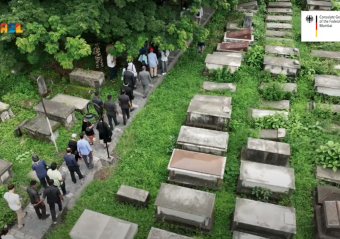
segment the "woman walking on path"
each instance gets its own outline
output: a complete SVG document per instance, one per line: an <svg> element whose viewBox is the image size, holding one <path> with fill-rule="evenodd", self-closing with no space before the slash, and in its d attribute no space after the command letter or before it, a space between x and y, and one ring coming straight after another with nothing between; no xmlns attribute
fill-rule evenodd
<svg viewBox="0 0 340 239"><path fill-rule="evenodd" d="M92 145L93 145L93 141L95 136L94 129L93 131L94 124L93 124L89 122L89 126L86 128L85 133L89 140L89 144Z"/></svg>
<svg viewBox="0 0 340 239"><path fill-rule="evenodd" d="M104 144L104 148L106 147L106 143L109 144L110 144L112 135L112 132L109 125L101 119L100 119L97 125L96 129L97 129L99 133L99 138L101 143L102 142Z"/></svg>

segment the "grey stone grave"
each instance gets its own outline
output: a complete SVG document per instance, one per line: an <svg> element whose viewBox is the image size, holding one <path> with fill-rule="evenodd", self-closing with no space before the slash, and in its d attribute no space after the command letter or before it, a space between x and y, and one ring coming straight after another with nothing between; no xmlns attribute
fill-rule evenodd
<svg viewBox="0 0 340 239"><path fill-rule="evenodd" d="M191 101L187 110L187 114L186 125L191 126L205 128L209 128L213 129L218 130L228 129L231 115L232 111L231 101L231 97L218 96L208 95L195 95Z"/></svg>
<svg viewBox="0 0 340 239"><path fill-rule="evenodd" d="M0 184L5 184L7 181L12 175L12 168L13 164L9 162L2 159L0 159Z"/></svg>
<svg viewBox="0 0 340 239"><path fill-rule="evenodd" d="M285 38L273 37L267 37L265 38L267 42L274 41L275 43L272 44L277 44L276 42L293 42L294 40L289 38ZM287 69L286 71L281 73L277 73L277 72L281 72L280 71L276 69L274 73L273 71L273 75L278 74L285 74L287 73ZM288 75L289 74L293 74L289 72L289 71L293 71L292 70L288 70Z"/></svg>
<svg viewBox="0 0 340 239"><path fill-rule="evenodd" d="M336 60L340 60L340 52L330 51L316 50L312 50L311 53L312 56L322 58L327 58Z"/></svg>
<svg viewBox="0 0 340 239"><path fill-rule="evenodd" d="M53 101L44 99L44 103L48 118L50 119L59 122L65 127L69 128L73 126L76 120L75 115L74 113L75 109L73 106L69 106L63 103ZM36 106L34 108L38 115L45 116L44 108L43 107L42 102L41 102Z"/></svg>
<svg viewBox="0 0 340 239"><path fill-rule="evenodd" d="M189 185L202 187L206 187L212 189L219 189L223 181L224 172L226 163L226 157L219 156L201 153L178 149L174 149L168 165L169 174L168 181L170 182L177 183L183 185Z"/></svg>
<svg viewBox="0 0 340 239"><path fill-rule="evenodd" d="M222 52L229 52L238 53L242 51L245 52L247 51L249 46L249 42L226 42L222 43L218 43L217 47L217 51Z"/></svg>
<svg viewBox="0 0 340 239"><path fill-rule="evenodd" d="M268 8L267 11L268 14L281 14L292 15L292 9L290 8Z"/></svg>
<svg viewBox="0 0 340 239"><path fill-rule="evenodd" d="M332 7L334 6L332 2L328 1L321 1L307 0L307 9L310 10L318 10L327 11L331 11Z"/></svg>
<svg viewBox="0 0 340 239"><path fill-rule="evenodd" d="M239 11L246 11L257 12L258 8L258 4L257 1L250 1L252 2L239 3L236 8Z"/></svg>
<svg viewBox="0 0 340 239"><path fill-rule="evenodd" d="M252 26L253 17L253 13L245 13L243 24L243 28L251 28Z"/></svg>
<svg viewBox="0 0 340 239"><path fill-rule="evenodd" d="M214 216L214 212L215 194L169 184L162 183L155 201L156 211L155 218L161 221L165 221L177 225L181 228L189 230L200 230L202 233L210 235L213 228Z"/></svg>
<svg viewBox="0 0 340 239"><path fill-rule="evenodd" d="M259 163L243 160L241 160L240 172L238 182L238 191L245 193L252 193L253 188L257 187L266 188L273 192L273 197L278 197L282 194L290 195L295 189L295 182L294 169L286 167L276 166L267 164Z"/></svg>
<svg viewBox="0 0 340 239"><path fill-rule="evenodd" d="M113 217L108 216L91 210L85 209L80 217L74 226L69 234L72 239L133 239L138 231L138 226L137 224L126 221Z"/></svg>
<svg viewBox="0 0 340 239"><path fill-rule="evenodd" d="M270 16L266 16L266 22L291 22L292 18L291 16L284 16L268 15Z"/></svg>
<svg viewBox="0 0 340 239"><path fill-rule="evenodd" d="M146 206L150 197L149 191L144 190L129 186L123 185L121 185L121 186L118 191L117 190L116 197L117 201L129 203L135 205L135 206L144 207Z"/></svg>
<svg viewBox="0 0 340 239"><path fill-rule="evenodd" d="M309 110L313 110L317 108L328 109L329 109L335 114L339 113L340 111L340 105L335 105L319 103L312 102L308 102L307 105L307 109Z"/></svg>
<svg viewBox="0 0 340 239"><path fill-rule="evenodd" d="M272 116L276 114L280 114L284 115L287 120L288 118L288 112L284 111L265 110L257 109L252 109L252 108L248 110L251 112L249 112L252 119L258 118L266 116Z"/></svg>
<svg viewBox="0 0 340 239"><path fill-rule="evenodd" d="M45 116L39 115L38 115L23 126L25 130L26 134L35 139L49 142L53 142L49 127ZM60 127L60 123L52 120L50 120L50 122L53 134L55 139L57 139L59 135L58 127L59 128Z"/></svg>
<svg viewBox="0 0 340 239"><path fill-rule="evenodd" d="M95 88L99 87L103 84L105 80L105 76L103 72L87 70L77 68L70 73L70 81L72 82L76 82Z"/></svg>
<svg viewBox="0 0 340 239"><path fill-rule="evenodd" d="M263 139L272 140L281 140L285 138L286 134L286 129L282 128L278 128L280 129L261 129L259 134L259 138Z"/></svg>
<svg viewBox="0 0 340 239"><path fill-rule="evenodd" d="M336 187L330 186L321 185L317 185L315 197L315 204L320 206L326 201L340 201L340 189Z"/></svg>
<svg viewBox="0 0 340 239"><path fill-rule="evenodd" d="M18 124L14 130L14 135L18 137L22 136L22 135L24 132L23 127L27 124L29 120L27 119L24 120Z"/></svg>
<svg viewBox="0 0 340 239"><path fill-rule="evenodd" d="M261 103L261 107L272 109L279 110L286 110L288 111L290 107L290 103L289 100L282 100L280 101L262 101Z"/></svg>
<svg viewBox="0 0 340 239"><path fill-rule="evenodd" d="M292 24L284 23L266 23L266 28L269 29L275 29L279 30L284 29L284 30L288 29L292 29Z"/></svg>
<svg viewBox="0 0 340 239"><path fill-rule="evenodd" d="M301 67L300 62L297 60L278 57L265 56L264 59L263 63L264 67L264 70L269 71L272 75L276 76L280 74L286 75L289 76L297 76L298 70L302 68Z"/></svg>
<svg viewBox="0 0 340 239"><path fill-rule="evenodd" d="M266 239L266 238L258 236L251 234L241 232L237 231L234 231L233 234L233 238L231 239Z"/></svg>
<svg viewBox="0 0 340 239"><path fill-rule="evenodd" d="M170 232L156 228L152 227L148 235L147 239L192 239L194 238L184 236Z"/></svg>
<svg viewBox="0 0 340 239"><path fill-rule="evenodd" d="M296 233L296 213L294 208L286 207L252 200L239 198L236 198L236 202L232 225L232 231L238 231L253 234L264 237L273 238L293 238Z"/></svg>
<svg viewBox="0 0 340 239"><path fill-rule="evenodd" d="M270 140L258 139L248 137L247 147L242 154L241 158L249 161L267 164L279 166L288 166L290 157L290 145L286 143L271 141Z"/></svg>
<svg viewBox="0 0 340 239"><path fill-rule="evenodd" d="M335 173L332 169L328 168L323 168L323 166L318 165L317 168L316 174L316 178L329 182L334 183L340 184L340 170L337 170Z"/></svg>
<svg viewBox="0 0 340 239"><path fill-rule="evenodd" d="M314 80L315 82L314 87L318 93L327 95L332 96L340 96L340 76L328 75L315 75Z"/></svg>
<svg viewBox="0 0 340 239"><path fill-rule="evenodd" d="M281 8L279 7L286 8L290 8L292 7L292 3L290 2L268 2L267 5L268 8Z"/></svg>
<svg viewBox="0 0 340 239"><path fill-rule="evenodd" d="M293 55L299 55L299 50L298 48L286 47L278 46L266 45L265 48L265 53L273 54L284 55L282 56Z"/></svg>
<svg viewBox="0 0 340 239"><path fill-rule="evenodd" d="M205 61L206 67L205 71L220 69L221 69L225 66L233 73L241 66L242 58L236 57L221 56L219 55L207 54Z"/></svg>
<svg viewBox="0 0 340 239"><path fill-rule="evenodd" d="M284 31L280 31L266 30L266 36L276 37L281 38L280 37L284 38L282 37L291 37L292 35L292 33L290 32ZM274 40L276 40L275 38ZM278 39L280 40L282 39Z"/></svg>
<svg viewBox="0 0 340 239"><path fill-rule="evenodd" d="M37 78L37 82L40 96L45 97L49 95L50 91L48 90L43 76L40 76Z"/></svg>
<svg viewBox="0 0 340 239"><path fill-rule="evenodd" d="M11 118L15 117L15 116L12 111L9 105L5 103L1 102L0 103L0 119L3 123L4 122Z"/></svg>
<svg viewBox="0 0 340 239"><path fill-rule="evenodd" d="M78 97L62 94L57 94L51 101L62 103L75 108L75 110L83 114L85 114L87 111L87 106L90 102L90 100L85 99Z"/></svg>
<svg viewBox="0 0 340 239"><path fill-rule="evenodd" d="M222 83L214 82L204 81L202 86L203 90L208 91L218 91L229 90L231 92L235 92L236 90L236 85L231 83Z"/></svg>
<svg viewBox="0 0 340 239"><path fill-rule="evenodd" d="M317 232L314 238L329 239L336 239L340 238L340 201L324 201L322 205L317 205L315 208L316 228Z"/></svg>
<svg viewBox="0 0 340 239"><path fill-rule="evenodd" d="M227 151L229 135L227 132L215 131L217 130L202 129L194 127L182 126L177 139L177 146L182 149L204 153L219 155L224 155Z"/></svg>
<svg viewBox="0 0 340 239"><path fill-rule="evenodd" d="M297 93L297 84L295 83L280 83L280 87L281 86L283 91L295 93ZM269 83L261 83L260 88L262 90L269 86L271 84Z"/></svg>

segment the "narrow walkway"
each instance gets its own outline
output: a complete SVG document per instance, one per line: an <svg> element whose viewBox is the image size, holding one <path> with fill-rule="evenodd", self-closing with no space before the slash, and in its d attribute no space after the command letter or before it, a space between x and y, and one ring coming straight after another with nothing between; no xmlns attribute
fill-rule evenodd
<svg viewBox="0 0 340 239"><path fill-rule="evenodd" d="M81 172L87 177L83 180L79 180L75 185L71 180L69 172L65 164L62 165L59 170L62 174L66 176L66 188L69 193L64 199L63 208L63 212L57 214L59 223L61 220L61 214L65 213L68 209L71 209L86 187L93 179L95 172L103 167L102 161L108 158L106 149L100 144L98 139L99 133L95 131L96 135L96 142L94 146L92 146L94 153L94 169L88 170L82 160L80 163ZM45 220L39 220L32 205L30 204L23 210L29 213L24 219L25 226L21 229L17 231L17 224L14 225L9 234L13 235L17 239L42 239L46 233L54 228L51 217ZM109 152L111 153L115 148L126 127L130 124L134 117L145 105L149 96L156 87L163 81L164 77L162 75L157 78L152 79L152 83L149 87L149 92L147 98L143 98L141 86L140 86L134 91L135 97L133 101L133 106L136 109L131 112L131 116L125 127L123 124L123 120L121 115L117 118L120 123L114 130L112 138L113 138L112 142L109 146ZM184 51L180 50L177 50L170 53L168 64L168 72L172 69ZM215 10L208 8L203 8L204 14L201 20L201 25L205 26L213 15ZM193 40L188 40L187 44L190 45ZM49 215L49 209L47 205L47 212ZM58 209L56 209L57 213Z"/></svg>

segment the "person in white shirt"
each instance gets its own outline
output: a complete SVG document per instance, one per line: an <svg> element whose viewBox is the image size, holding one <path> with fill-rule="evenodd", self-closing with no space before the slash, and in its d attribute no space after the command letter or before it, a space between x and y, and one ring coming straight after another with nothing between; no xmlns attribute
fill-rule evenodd
<svg viewBox="0 0 340 239"><path fill-rule="evenodd" d="M162 50L161 53L162 70L162 75L165 75L167 71L167 69L168 57L170 53L169 50Z"/></svg>
<svg viewBox="0 0 340 239"><path fill-rule="evenodd" d="M107 63L109 70L110 74L109 78L110 81L114 81L117 77L116 63L116 59L113 55L109 54L107 56Z"/></svg>
<svg viewBox="0 0 340 239"><path fill-rule="evenodd" d="M201 23L201 19L203 15L203 8L201 7L199 11L195 16L197 21L198 26L200 26Z"/></svg>
<svg viewBox="0 0 340 239"><path fill-rule="evenodd" d="M0 238L3 239L15 239L13 235L9 235L8 232L9 231L7 226L6 224L2 230L1 230L0 234Z"/></svg>
<svg viewBox="0 0 340 239"><path fill-rule="evenodd" d="M27 212L23 213L20 200L19 195L14 193L14 185L12 184L8 184L8 189L9 191L4 194L4 198L6 201L11 210L15 211L17 215L18 225L18 229L20 229L25 225L23 224L22 223L22 218L24 218L26 216Z"/></svg>
<svg viewBox="0 0 340 239"><path fill-rule="evenodd" d="M54 185L55 187L59 187L62 191L64 196L68 195L67 194L65 182L65 178L63 178L61 174L58 170L57 168L57 164L56 163L52 163L50 168L47 172L47 174L49 178L54 180Z"/></svg>

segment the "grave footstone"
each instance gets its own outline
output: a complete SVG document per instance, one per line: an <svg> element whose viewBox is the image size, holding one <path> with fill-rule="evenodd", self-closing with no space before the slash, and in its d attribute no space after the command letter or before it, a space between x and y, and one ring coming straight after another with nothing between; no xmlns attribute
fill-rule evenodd
<svg viewBox="0 0 340 239"><path fill-rule="evenodd" d="M251 109L253 108L249 109L249 112L252 119L258 118L266 116L272 116L276 114L280 114L284 116L284 118L288 119L288 112L284 111L265 110L259 109Z"/></svg>
<svg viewBox="0 0 340 239"><path fill-rule="evenodd" d="M1 102L0 103L0 119L3 123L4 122L11 118L15 117L15 116L12 111L9 105L5 103Z"/></svg>
<svg viewBox="0 0 340 239"><path fill-rule="evenodd" d="M296 213L294 208L287 207L246 199L240 198L236 198L236 202L232 225L232 231L239 231L257 235L262 236L266 238L293 238L296 233Z"/></svg>
<svg viewBox="0 0 340 239"><path fill-rule="evenodd" d="M52 97L51 101L62 103L75 108L75 110L83 114L85 114L87 111L87 106L90 102L90 100L68 95L62 94L57 94L53 99Z"/></svg>
<svg viewBox="0 0 340 239"><path fill-rule="evenodd" d="M192 239L194 238L184 236L170 232L156 228L152 227L148 235L147 239Z"/></svg>
<svg viewBox="0 0 340 239"><path fill-rule="evenodd" d="M123 185L121 185L121 186L118 191L117 190L116 197L117 201L122 202L124 202L132 204L136 206L145 207L147 204L150 197L149 191L144 190L129 186Z"/></svg>
<svg viewBox="0 0 340 239"><path fill-rule="evenodd" d="M317 185L316 196L316 204L320 205L320 206L326 201L340 201L340 189L336 187L323 185Z"/></svg>
<svg viewBox="0 0 340 239"><path fill-rule="evenodd" d="M314 87L318 93L327 95L332 96L340 96L340 76L328 75L315 75L314 80L315 82Z"/></svg>
<svg viewBox="0 0 340 239"><path fill-rule="evenodd" d="M251 28L252 26L253 17L253 13L246 13L244 17L243 28Z"/></svg>
<svg viewBox="0 0 340 239"><path fill-rule="evenodd" d="M1 159L0 160L0 184L5 184L7 181L12 175L12 163L11 163L5 160Z"/></svg>
<svg viewBox="0 0 340 239"><path fill-rule="evenodd" d="M242 232L236 231L233 232L233 238L231 239L266 239L266 238L250 234Z"/></svg>
<svg viewBox="0 0 340 239"><path fill-rule="evenodd" d="M72 239L126 239L133 239L138 231L138 226L137 224L126 221L113 217L108 216L91 210L85 209L76 223L69 234Z"/></svg>
<svg viewBox="0 0 340 239"><path fill-rule="evenodd" d="M286 134L286 129L282 128L278 128L280 129L261 129L259 134L259 138L263 139L272 140L281 140L285 138Z"/></svg>
<svg viewBox="0 0 340 239"><path fill-rule="evenodd" d="M105 76L103 72L87 70L83 70L83 69L78 68L76 69L70 73L70 81L73 82L78 82L84 85L86 85L94 88L101 87L105 80Z"/></svg>
<svg viewBox="0 0 340 239"><path fill-rule="evenodd" d="M226 36L227 38L240 39L250 40L252 39L251 36L251 28L246 28L244 29L231 32L227 32Z"/></svg>
<svg viewBox="0 0 340 239"><path fill-rule="evenodd" d="M31 137L35 139L44 141L49 142L53 142L50 130L45 116L39 115L38 115L23 126L23 129L24 127L26 133ZM52 120L50 120L50 123L54 137L56 140L58 138L59 134L58 128L60 127L60 123Z"/></svg>
<svg viewBox="0 0 340 239"><path fill-rule="evenodd" d="M162 184L155 201L156 211L155 218L161 221L165 221L177 225L181 228L194 231L198 230L205 234L210 235L213 228L214 214L215 194L169 184L162 183Z"/></svg>
<svg viewBox="0 0 340 239"><path fill-rule="evenodd" d="M324 201L322 205L322 206L317 205L315 209L316 220L317 230L317 236L314 238L336 239L340 238L340 201Z"/></svg>
<svg viewBox="0 0 340 239"><path fill-rule="evenodd" d="M168 166L169 174L168 181L184 185L189 185L196 186L207 187L211 189L219 189L220 186L223 180L224 172L226 161L226 157L224 157L213 155L201 153L178 149L174 149Z"/></svg>
<svg viewBox="0 0 340 239"><path fill-rule="evenodd" d="M218 43L217 50L218 51L224 51L237 52L242 51L246 52L247 51L249 46L249 42L228 42L226 43Z"/></svg>
<svg viewBox="0 0 340 239"><path fill-rule="evenodd" d="M205 81L203 83L203 90L208 91L214 91L225 90L229 90L231 92L235 92L236 90L236 85L235 85L231 83L221 83Z"/></svg>
<svg viewBox="0 0 340 239"><path fill-rule="evenodd" d="M39 94L43 97L45 97L49 95L49 91L48 90L43 76L39 76L37 79L38 88L39 90Z"/></svg>

